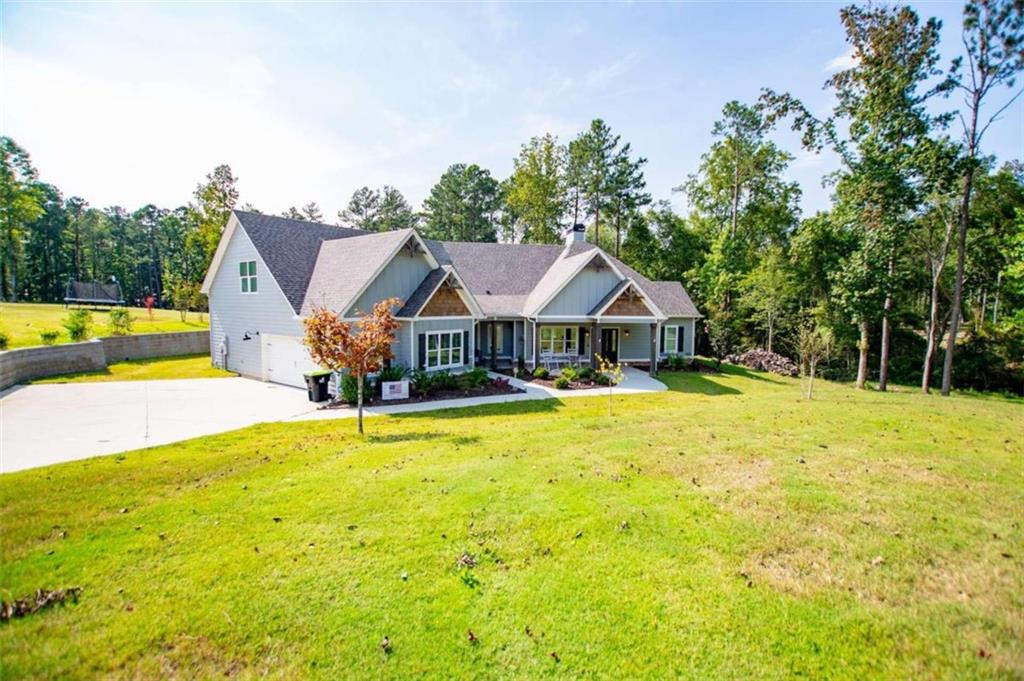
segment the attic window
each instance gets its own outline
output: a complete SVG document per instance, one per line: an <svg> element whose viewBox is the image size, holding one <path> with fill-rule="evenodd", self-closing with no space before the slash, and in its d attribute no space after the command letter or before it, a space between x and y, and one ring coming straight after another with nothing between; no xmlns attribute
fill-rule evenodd
<svg viewBox="0 0 1024 681"><path fill-rule="evenodd" d="M240 284L242 293L257 293L256 260L249 261L241 261L239 264Z"/></svg>

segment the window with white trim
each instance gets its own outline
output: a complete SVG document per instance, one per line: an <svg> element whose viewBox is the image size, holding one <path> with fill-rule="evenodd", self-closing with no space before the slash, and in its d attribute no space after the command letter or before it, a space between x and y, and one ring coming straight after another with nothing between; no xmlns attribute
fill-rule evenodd
<svg viewBox="0 0 1024 681"><path fill-rule="evenodd" d="M431 332L426 333L426 352L425 363L427 369L439 369L461 367L464 363L463 330L453 331Z"/></svg>
<svg viewBox="0 0 1024 681"><path fill-rule="evenodd" d="M664 344L663 351L664 353L673 354L677 353L679 348L678 342L679 334L679 326L664 326Z"/></svg>
<svg viewBox="0 0 1024 681"><path fill-rule="evenodd" d="M577 355L578 351L578 327L550 327L546 326L540 328L540 347L541 353Z"/></svg>
<svg viewBox="0 0 1024 681"><path fill-rule="evenodd" d="M257 293L256 260L249 261L243 261L239 263L240 284L242 293Z"/></svg>

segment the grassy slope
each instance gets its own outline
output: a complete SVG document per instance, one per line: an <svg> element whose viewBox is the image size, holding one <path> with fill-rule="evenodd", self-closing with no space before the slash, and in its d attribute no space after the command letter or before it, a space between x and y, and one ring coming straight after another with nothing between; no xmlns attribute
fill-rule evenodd
<svg viewBox="0 0 1024 681"><path fill-rule="evenodd" d="M821 384L818 401L802 401L794 381L732 371L728 376L667 376L672 392L616 398L616 416L607 418L604 398L525 403L368 421L369 438L357 441L350 421L264 425L180 444L0 477L0 598L26 594L36 587L84 586L82 602L0 626L1 677L186 676L452 677L568 677L815 678L1012 677L1024 675L1024 532L1021 528L1024 409L1019 403L856 392L844 386ZM454 561L465 550L479 557L478 567L461 573ZM394 645L386 659L377 645L386 633Z"/></svg>
<svg viewBox="0 0 1024 681"><path fill-rule="evenodd" d="M175 356L120 362L112 364L102 371L67 374L38 379L32 383L70 383L173 379L229 377L237 375L212 366L209 354Z"/></svg>
<svg viewBox="0 0 1024 681"><path fill-rule="evenodd" d="M55 330L61 333L57 343L71 342L62 324L69 312L62 304L0 303L0 328L10 336L10 348L41 345L40 331ZM200 322L198 313L188 313L187 322L182 322L176 310L154 310L152 321L144 308L127 308L132 311L134 318L133 334L203 330L208 328L205 314ZM93 336L108 336L109 313L104 309L93 310Z"/></svg>

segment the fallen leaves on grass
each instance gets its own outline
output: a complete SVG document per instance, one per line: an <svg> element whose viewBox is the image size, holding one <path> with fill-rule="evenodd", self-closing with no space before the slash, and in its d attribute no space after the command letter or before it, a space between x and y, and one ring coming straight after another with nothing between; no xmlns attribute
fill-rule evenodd
<svg viewBox="0 0 1024 681"><path fill-rule="evenodd" d="M33 597L26 597L22 599L15 599L11 604L0 600L0 622L5 622L15 618L20 618L37 612L52 605L63 604L68 598L76 604L82 587L70 587L66 589L49 590L45 589L37 589Z"/></svg>

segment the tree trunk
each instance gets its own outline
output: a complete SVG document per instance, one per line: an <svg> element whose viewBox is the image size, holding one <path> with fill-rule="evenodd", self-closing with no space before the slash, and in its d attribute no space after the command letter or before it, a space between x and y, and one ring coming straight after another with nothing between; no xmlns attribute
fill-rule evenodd
<svg viewBox="0 0 1024 681"><path fill-rule="evenodd" d="M773 350L773 331L774 321L773 316L770 312L768 315L768 325L767 346L767 350L770 354Z"/></svg>
<svg viewBox="0 0 1024 681"><path fill-rule="evenodd" d="M813 386L815 375L816 363L813 359L808 362L809 368L809 379L807 393L807 399L812 401L813 397Z"/></svg>
<svg viewBox="0 0 1024 681"><path fill-rule="evenodd" d="M364 377L361 375L357 375L357 428L360 435L364 434L363 423L364 384Z"/></svg>
<svg viewBox="0 0 1024 681"><path fill-rule="evenodd" d="M861 321L859 325L860 331L860 339L858 343L859 358L858 365L858 370L856 386L859 389L865 389L867 380L868 368L869 328L869 323L866 321Z"/></svg>
<svg viewBox="0 0 1024 681"><path fill-rule="evenodd" d="M739 164L738 160L734 160L734 172L731 203L731 215L730 238L735 239L738 227L738 209L740 189L739 174Z"/></svg>
<svg viewBox="0 0 1024 681"><path fill-rule="evenodd" d="M941 393L944 396L949 396L951 388L954 353L960 326L966 252L966 238L969 219L969 207L973 185L974 167L970 166L965 176L958 235L957 258L957 267L953 295L951 305L951 316L949 336L944 360Z"/></svg>
<svg viewBox="0 0 1024 681"><path fill-rule="evenodd" d="M930 381L933 358L936 350L936 335L938 328L938 276L933 273L931 292L931 300L927 330L927 342L923 365L921 387L922 393L929 394L930 390Z"/></svg>
<svg viewBox="0 0 1024 681"><path fill-rule="evenodd" d="M880 368L878 389L883 392L887 390L889 363L889 357L891 341L891 321L890 316L893 303L892 280L894 269L894 258L891 253L888 264L888 283L886 295L883 306L880 358Z"/></svg>

